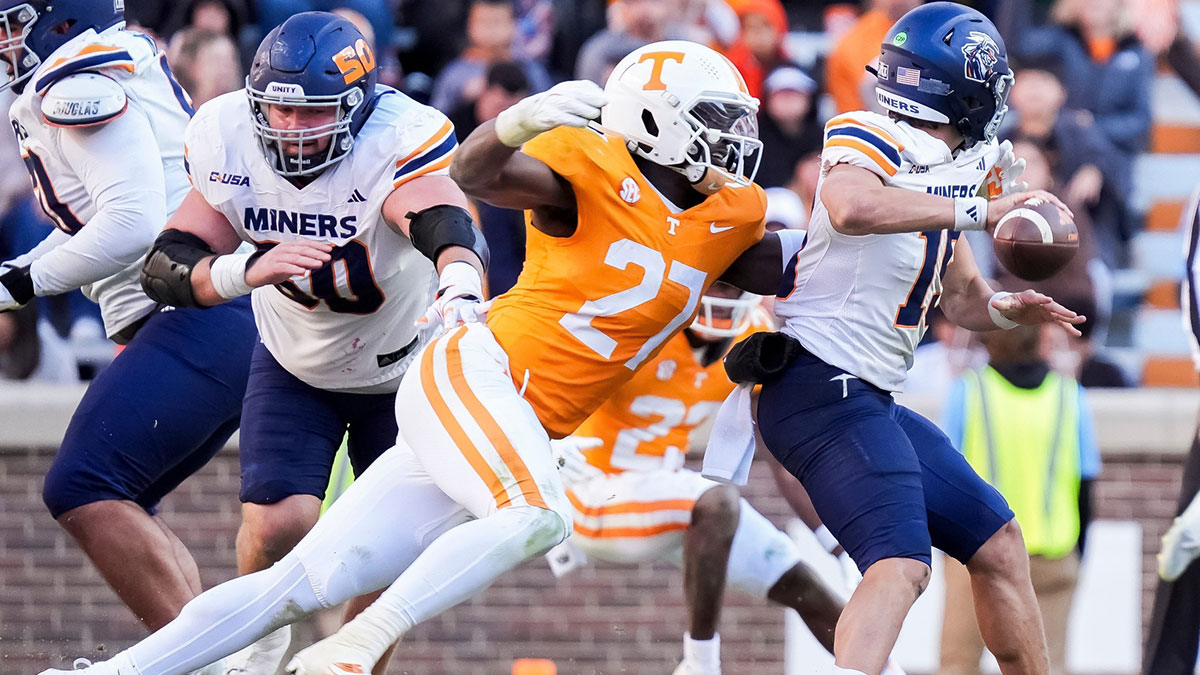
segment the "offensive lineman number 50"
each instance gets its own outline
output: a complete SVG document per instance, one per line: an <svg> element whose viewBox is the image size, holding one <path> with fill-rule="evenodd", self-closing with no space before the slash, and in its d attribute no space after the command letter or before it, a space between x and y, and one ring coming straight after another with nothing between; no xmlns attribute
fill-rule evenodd
<svg viewBox="0 0 1200 675"><path fill-rule="evenodd" d="M611 359L617 344L616 340L591 325L594 318L611 316L627 311L652 300L657 296L665 278L687 288L689 295L684 307L661 331L650 338L625 365L631 370L637 369L653 351L691 317L701 296L706 278L705 273L678 261L672 261L669 270L661 252L628 239L621 239L610 246L603 261L606 265L624 271L631 264L643 269L643 277L635 286L598 299L586 301L578 311L564 315L558 323L589 348L606 359Z"/></svg>

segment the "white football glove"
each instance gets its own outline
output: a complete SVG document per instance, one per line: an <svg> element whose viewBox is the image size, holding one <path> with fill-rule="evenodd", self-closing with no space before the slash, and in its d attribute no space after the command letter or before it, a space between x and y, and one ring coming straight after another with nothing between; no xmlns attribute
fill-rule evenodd
<svg viewBox="0 0 1200 675"><path fill-rule="evenodd" d="M583 453L584 450L600 447L604 442L599 438L569 436L561 439L551 440L551 447L554 460L558 466L561 477L565 485L577 485L605 475L602 470L589 464Z"/></svg>
<svg viewBox="0 0 1200 675"><path fill-rule="evenodd" d="M482 281L476 269L471 264L459 261L448 264L443 270L439 278L439 289L434 301L428 308L423 316L417 319L416 324L423 328L433 324L439 324L447 330L461 324L477 322L485 319L490 302L483 302Z"/></svg>
<svg viewBox="0 0 1200 675"><path fill-rule="evenodd" d="M603 89L593 82L585 80L574 80L560 83L546 91L526 98L500 113L495 120L495 132L505 146L516 148L540 134L560 126L585 127L592 120L599 118L601 109L607 102L607 97Z"/></svg>
<svg viewBox="0 0 1200 675"><path fill-rule="evenodd" d="M988 197L993 199L1028 190L1027 182L1017 180L1023 172L1026 166L1026 159L1015 157L1011 141L1005 140L999 145L1000 157L988 175Z"/></svg>

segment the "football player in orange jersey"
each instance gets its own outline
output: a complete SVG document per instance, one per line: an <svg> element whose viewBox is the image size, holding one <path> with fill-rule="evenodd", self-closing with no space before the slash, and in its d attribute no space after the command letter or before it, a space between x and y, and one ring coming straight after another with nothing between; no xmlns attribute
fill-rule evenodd
<svg viewBox="0 0 1200 675"><path fill-rule="evenodd" d="M306 614L392 583L376 602L334 635L298 653L287 670L308 675L368 673L389 646L413 627L484 589L500 574L566 539L573 517L550 447L550 438L566 436L692 320L704 291L763 236L765 196L752 182L758 143L754 123L758 105L737 70L720 54L695 42L671 41L644 46L618 63L604 91L589 82L567 82L520 102L465 138L451 166L451 175L468 194L502 207L528 210L527 262L515 287L495 300L485 323L478 322L479 271L469 265L447 264L431 314L442 316L450 330L424 348L397 392L398 443L375 461L289 554L269 569L226 582L195 598L169 625L114 658L81 671L87 675L173 675L203 666ZM430 237L449 244L463 237L461 223L448 219ZM776 243L770 256L781 273L791 253ZM603 108L603 129L590 127Z"/></svg>
<svg viewBox="0 0 1200 675"><path fill-rule="evenodd" d="M732 486L719 484L683 467L691 432L712 418L733 387L720 362L736 338L774 328L758 297L718 281L701 300L701 313L687 330L670 339L662 351L598 409L571 436L552 442L574 514L574 531L566 547L576 547L587 555L611 562L626 563L682 559L690 627L684 638L684 658L675 675L706 675L720 672L718 622L726 580L732 588L796 609L820 642L832 653L834 631L843 603L802 560L795 544L745 501Z"/></svg>

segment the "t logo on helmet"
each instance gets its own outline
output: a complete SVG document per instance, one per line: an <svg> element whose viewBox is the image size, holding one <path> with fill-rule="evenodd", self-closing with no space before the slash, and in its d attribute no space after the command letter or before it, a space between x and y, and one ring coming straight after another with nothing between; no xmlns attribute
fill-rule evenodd
<svg viewBox="0 0 1200 675"><path fill-rule="evenodd" d="M351 46L347 46L333 57L334 62L343 76L346 84L350 84L364 76L375 68L376 63L370 48L361 37Z"/></svg>
<svg viewBox="0 0 1200 675"><path fill-rule="evenodd" d="M971 30L968 35L966 44L962 48L962 52L965 58L965 76L969 79L979 82L987 81L999 59L999 48L993 39L985 33Z"/></svg>
<svg viewBox="0 0 1200 675"><path fill-rule="evenodd" d="M638 62L652 61L653 63L650 79L643 87L644 91L661 90L665 90L666 86L661 77L662 72L665 62L670 61L681 63L684 58L684 54L680 52L651 52L643 55Z"/></svg>

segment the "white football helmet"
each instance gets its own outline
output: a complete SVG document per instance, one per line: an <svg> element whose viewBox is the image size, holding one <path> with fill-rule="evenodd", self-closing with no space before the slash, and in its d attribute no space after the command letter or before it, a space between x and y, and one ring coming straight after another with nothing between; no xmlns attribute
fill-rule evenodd
<svg viewBox="0 0 1200 675"><path fill-rule="evenodd" d="M751 325L755 308L759 306L763 297L746 291L737 296L728 297L739 290L731 285L718 281L701 297L700 310L689 328L699 336L711 340L737 337L743 334Z"/></svg>
<svg viewBox="0 0 1200 675"><path fill-rule="evenodd" d="M610 102L602 110L601 125L625 137L631 151L655 163L677 169L701 192L712 194L728 184L749 185L756 174L761 157L762 143L758 140L757 118L759 101L750 95L743 77L727 58L704 45L682 40L655 42L631 52L616 65L604 88Z"/></svg>

